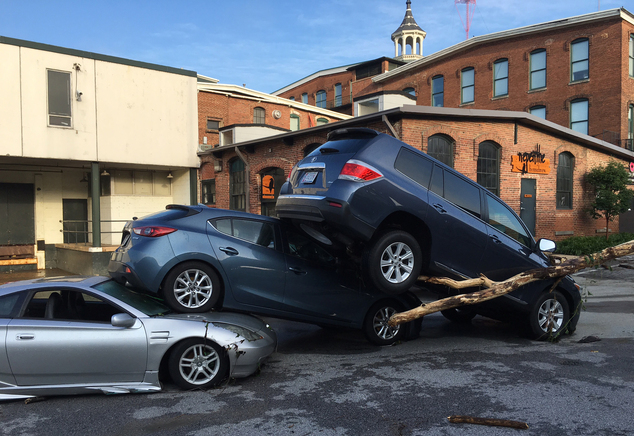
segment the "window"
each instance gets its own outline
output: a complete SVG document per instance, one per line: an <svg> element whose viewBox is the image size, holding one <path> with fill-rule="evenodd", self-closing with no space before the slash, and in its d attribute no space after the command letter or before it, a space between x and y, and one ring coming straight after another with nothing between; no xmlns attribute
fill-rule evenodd
<svg viewBox="0 0 634 436"><path fill-rule="evenodd" d="M474 70L471 66L470 68L466 68L461 71L461 103L463 104L467 103L474 102Z"/></svg>
<svg viewBox="0 0 634 436"><path fill-rule="evenodd" d="M294 96L290 96L292 97L289 97L290 102L291 101L295 101L295 97Z"/></svg>
<svg viewBox="0 0 634 436"><path fill-rule="evenodd" d="M578 99L572 101L570 105L570 127L571 129L581 133L588 134L588 99Z"/></svg>
<svg viewBox="0 0 634 436"><path fill-rule="evenodd" d="M239 159L235 159L230 164L230 209L233 210L246 211L246 181L245 166L243 161Z"/></svg>
<svg viewBox="0 0 634 436"><path fill-rule="evenodd" d="M291 114L290 119L290 130L292 131L296 131L300 129L300 118L299 116L295 114Z"/></svg>
<svg viewBox="0 0 634 436"><path fill-rule="evenodd" d="M339 83L335 85L335 97L334 106L337 107L342 105L342 87L341 83Z"/></svg>
<svg viewBox="0 0 634 436"><path fill-rule="evenodd" d="M491 141L484 141L479 146L479 152L477 164L477 182L495 195L499 196L499 170L500 166L499 151L499 147Z"/></svg>
<svg viewBox="0 0 634 436"><path fill-rule="evenodd" d="M307 93L303 93L301 97L302 100L301 100L303 104L308 104L308 95Z"/></svg>
<svg viewBox="0 0 634 436"><path fill-rule="evenodd" d="M329 120L325 118L321 117L316 119L316 124L317 126L322 125L328 124L329 122Z"/></svg>
<svg viewBox="0 0 634 436"><path fill-rule="evenodd" d="M451 167L453 167L453 141L449 138L443 135L434 135L429 138L428 143L428 149L427 154L428 154L438 160Z"/></svg>
<svg viewBox="0 0 634 436"><path fill-rule="evenodd" d="M557 202L556 209L572 209L573 180L574 160L573 155L568 152L564 152L559 154L557 170Z"/></svg>
<svg viewBox="0 0 634 436"><path fill-rule="evenodd" d="M493 66L494 74L493 96L496 97L504 96L508 95L508 59L500 59L495 62Z"/></svg>
<svg viewBox="0 0 634 436"><path fill-rule="evenodd" d="M575 40L571 45L571 82L584 80L589 78L589 39Z"/></svg>
<svg viewBox="0 0 634 436"><path fill-rule="evenodd" d="M326 99L327 95L325 91L321 90L316 93L316 106L322 108L326 108Z"/></svg>
<svg viewBox="0 0 634 436"><path fill-rule="evenodd" d="M246 241L251 243L270 248L275 248L275 230L273 224L255 220L241 219L218 219L213 224L216 229L220 232Z"/></svg>
<svg viewBox="0 0 634 436"><path fill-rule="evenodd" d="M285 228L285 239L286 243L285 247L285 251L290 254L298 257L310 262L316 262L323 265L334 266L337 259L312 240L301 234L289 228Z"/></svg>
<svg viewBox="0 0 634 436"><path fill-rule="evenodd" d="M625 148L634 151L634 104L630 104L628 108L628 137L626 141Z"/></svg>
<svg viewBox="0 0 634 436"><path fill-rule="evenodd" d="M508 209L505 205L496 199L487 195L488 224L495 228L499 231L514 239L527 247L531 247L531 238L514 213Z"/></svg>
<svg viewBox="0 0 634 436"><path fill-rule="evenodd" d="M216 186L215 179L211 179L209 180L202 180L201 185L202 203L208 205L216 205Z"/></svg>
<svg viewBox="0 0 634 436"><path fill-rule="evenodd" d="M265 122L265 112L264 108L259 107L255 107L253 113L253 123L256 124L264 124Z"/></svg>
<svg viewBox="0 0 634 436"><path fill-rule="evenodd" d="M356 79L359 80L365 78L374 76L382 73L380 62L372 65L364 66L356 69Z"/></svg>
<svg viewBox="0 0 634 436"><path fill-rule="evenodd" d="M206 131L217 131L220 127L220 120L207 119Z"/></svg>
<svg viewBox="0 0 634 436"><path fill-rule="evenodd" d="M171 195L171 182L167 177L169 172L163 171L140 171L118 170L110 170L111 175L103 176L101 183L103 188L107 178L108 187L112 183L113 190L112 194L117 195L134 195L157 196L167 196ZM102 192L103 196L111 195L110 192Z"/></svg>
<svg viewBox="0 0 634 436"><path fill-rule="evenodd" d="M416 96L415 89L413 87L410 87L403 89L403 93L404 92L412 96Z"/></svg>
<svg viewBox="0 0 634 436"><path fill-rule="evenodd" d="M477 217L481 217L480 193L480 189L456 175L449 172L450 171L444 171L444 198L458 206L467 212Z"/></svg>
<svg viewBox="0 0 634 436"><path fill-rule="evenodd" d="M530 54L530 90L538 89L546 87L546 50L542 49L534 51Z"/></svg>
<svg viewBox="0 0 634 436"><path fill-rule="evenodd" d="M426 188L428 187L433 166L432 161L405 148L401 148L394 165L396 169L417 183Z"/></svg>
<svg viewBox="0 0 634 436"><path fill-rule="evenodd" d="M47 70L48 88L48 125L53 126L72 127L71 110L71 89L70 82L71 74L67 72L56 71L52 70Z"/></svg>
<svg viewBox="0 0 634 436"><path fill-rule="evenodd" d="M432 106L440 107L444 107L444 80L443 76L437 76L432 79Z"/></svg>
<svg viewBox="0 0 634 436"><path fill-rule="evenodd" d="M543 119L546 119L546 107L542 105L537 105L539 106L534 106L529 109L530 113L534 115Z"/></svg>
<svg viewBox="0 0 634 436"><path fill-rule="evenodd" d="M634 78L634 34L630 34L629 45L629 76Z"/></svg>

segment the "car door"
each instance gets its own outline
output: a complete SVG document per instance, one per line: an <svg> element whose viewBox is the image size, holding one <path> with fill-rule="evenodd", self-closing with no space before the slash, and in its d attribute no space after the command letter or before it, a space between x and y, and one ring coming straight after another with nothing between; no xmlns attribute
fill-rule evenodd
<svg viewBox="0 0 634 436"><path fill-rule="evenodd" d="M481 219L481 189L453 173L444 169L439 165L435 165L430 185L429 198L430 207L427 221L430 228L432 240L431 255L432 267L441 272L460 277L476 277L480 273L482 257L487 243L487 232L485 224Z"/></svg>
<svg viewBox="0 0 634 436"><path fill-rule="evenodd" d="M279 248L278 237L279 231L277 223L253 218L245 218L228 217L211 220L208 226L208 237L226 276L232 297L241 304L259 307L267 307L282 304L285 282L286 263L282 252Z"/></svg>
<svg viewBox="0 0 634 436"><path fill-rule="evenodd" d="M69 313L59 314L60 318L46 318L43 310L52 294L61 294L64 290L32 292L31 298L21 315L11 320L7 325L6 346L7 357L17 386L108 383L119 382L143 382L147 363L147 337L142 323L138 319L132 328L113 327L109 321L93 321L85 319L70 319ZM112 304L86 294L85 298L92 307L102 313L123 312Z"/></svg>
<svg viewBox="0 0 634 436"><path fill-rule="evenodd" d="M299 231L289 226L283 226L282 229L287 267L284 300L285 309L294 314L294 319L317 322L332 322L345 323L360 322L368 307L370 296L362 291L360 287L360 280L354 269L346 268L327 250Z"/></svg>

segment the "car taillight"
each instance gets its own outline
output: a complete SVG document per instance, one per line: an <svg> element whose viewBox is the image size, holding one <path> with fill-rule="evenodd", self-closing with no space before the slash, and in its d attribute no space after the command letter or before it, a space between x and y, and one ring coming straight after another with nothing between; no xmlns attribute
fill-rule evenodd
<svg viewBox="0 0 634 436"><path fill-rule="evenodd" d="M158 237L166 235L176 231L177 229L167 227L157 226L146 226L142 227L137 227L132 229L134 233L141 236L152 237Z"/></svg>
<svg viewBox="0 0 634 436"><path fill-rule="evenodd" d="M348 180L357 181L369 181L377 179L384 176L377 170L368 165L356 160L349 160L344 166L340 173L339 178Z"/></svg>

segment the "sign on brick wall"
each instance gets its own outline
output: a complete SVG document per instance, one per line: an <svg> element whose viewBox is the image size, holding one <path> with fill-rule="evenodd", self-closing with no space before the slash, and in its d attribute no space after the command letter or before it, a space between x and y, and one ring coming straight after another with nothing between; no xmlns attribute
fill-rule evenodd
<svg viewBox="0 0 634 436"><path fill-rule="evenodd" d="M512 156L511 164L512 166L511 172L519 172L524 174L528 173L533 174L542 174L546 175L550 173L550 160L545 158L545 155L541 153L539 144L537 143L536 150L529 152L519 152L515 155Z"/></svg>

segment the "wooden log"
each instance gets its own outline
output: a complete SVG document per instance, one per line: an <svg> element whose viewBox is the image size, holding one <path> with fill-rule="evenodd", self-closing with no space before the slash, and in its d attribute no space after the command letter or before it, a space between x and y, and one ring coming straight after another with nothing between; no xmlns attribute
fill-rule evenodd
<svg viewBox="0 0 634 436"><path fill-rule="evenodd" d="M501 419L487 418L483 418L468 416L455 415L448 417L449 422L454 423L463 423L483 425L491 426L495 426L508 427L518 429L529 429L528 424L524 422Z"/></svg>
<svg viewBox="0 0 634 436"><path fill-rule="evenodd" d="M605 262L634 252L634 240L612 247L608 248L600 252L587 256L573 258L559 264L548 267L529 270L516 275L500 282L494 282L482 275L478 278L459 281L447 278L427 277L421 277L429 283L448 286L455 289L478 287L485 287L485 289L475 292L453 296L438 300L401 313L395 313L390 319L388 325L393 326L412 321L428 314L465 305L477 304L509 293L526 284L537 281L555 278L560 278L586 268L600 265Z"/></svg>

